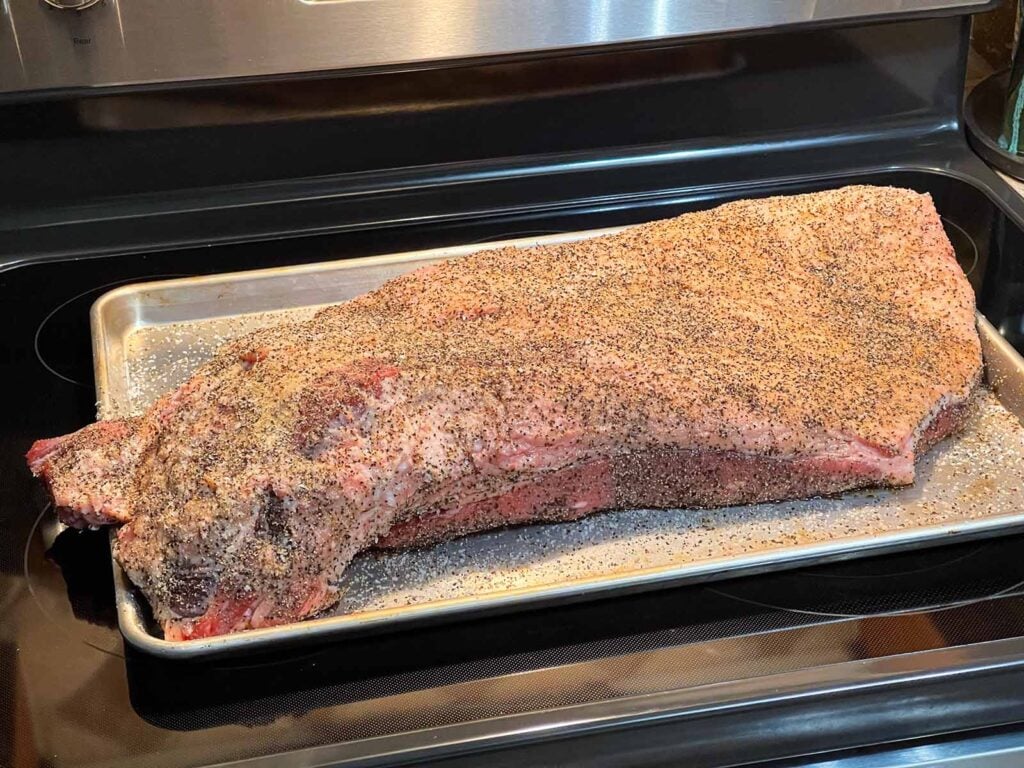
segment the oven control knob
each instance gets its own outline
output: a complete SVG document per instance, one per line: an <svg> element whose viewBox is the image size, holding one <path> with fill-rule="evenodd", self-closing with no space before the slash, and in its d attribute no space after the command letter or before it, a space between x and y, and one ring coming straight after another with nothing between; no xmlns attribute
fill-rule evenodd
<svg viewBox="0 0 1024 768"><path fill-rule="evenodd" d="M102 0L43 0L44 3L54 8L66 10L83 10L98 4Z"/></svg>

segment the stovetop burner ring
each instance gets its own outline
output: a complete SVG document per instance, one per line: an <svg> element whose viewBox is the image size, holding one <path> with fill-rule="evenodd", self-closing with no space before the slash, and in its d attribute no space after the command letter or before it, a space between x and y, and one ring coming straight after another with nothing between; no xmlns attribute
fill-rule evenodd
<svg viewBox="0 0 1024 768"><path fill-rule="evenodd" d="M92 287L73 296L60 303L47 314L40 323L35 332L33 339L33 348L38 361L47 371L63 381L76 386L88 388L92 386L91 382L70 376L58 369L57 365L53 364L47 359L48 355L44 353L42 338L47 327L56 316L64 310L82 299L91 295L98 295L112 288L137 282L188 276L184 273L168 273L164 274L149 275L127 278ZM88 322L84 328L88 333Z"/></svg>
<svg viewBox="0 0 1024 768"><path fill-rule="evenodd" d="M1024 564L1008 556L1002 539L994 538L983 542L909 551L879 558L857 559L790 571L753 579L742 579L705 587L713 594L760 608L814 617L840 619L902 615L962 607L1024 592Z"/></svg>
<svg viewBox="0 0 1024 768"><path fill-rule="evenodd" d="M45 518L53 513L52 504L48 502L40 512L30 528L23 550L23 570L28 591L35 605L46 618L61 631L79 640L93 649L116 658L124 658L121 651L120 634L116 627L108 627L82 620L79 616L74 615L73 601L65 594L59 595L53 603L59 606L66 606L71 614L70 618L77 631L73 632L68 629L68 620L63 620L52 612L45 597L38 589L36 572L32 567L47 567L43 564L54 565L49 555L57 538L61 535L74 535L78 533L55 522L62 529L53 542L47 543L40 528ZM107 647L84 635L84 631L114 639L115 648ZM33 544L40 544L46 549L47 555L42 555L37 551L33 551ZM80 584L70 582L62 577L68 587L77 588ZM109 555L104 572L110 571ZM108 597L113 600L111 583Z"/></svg>
<svg viewBox="0 0 1024 768"><path fill-rule="evenodd" d="M961 256L965 253L970 254L969 258L962 260L961 265L964 270L965 276L970 276L977 267L979 260L979 252L976 243L969 233L957 223L942 215L941 220L943 224L953 228L960 236L956 240L947 233L955 252L958 261L961 261ZM969 250L963 247L969 245Z"/></svg>
<svg viewBox="0 0 1024 768"><path fill-rule="evenodd" d="M734 594L718 588L708 587L709 591L717 595L760 608L776 611L780 610L788 613L825 618L844 619L854 619L872 617L907 615L959 608L1017 594L1024 590L1024 579L1004 588L969 598L944 602L916 604L908 607L874 612L846 612L838 610L815 610L774 604L758 601L748 597Z"/></svg>
<svg viewBox="0 0 1024 768"><path fill-rule="evenodd" d="M929 558L929 562L919 567L907 568L901 568L897 570L874 570L870 573L863 573L853 567L847 572L838 573L834 572L841 563L810 569L800 572L815 579L850 580L870 580L882 577L889 578L905 577L941 568L948 568L973 557L986 548L985 544L981 543L967 551L948 559Z"/></svg>

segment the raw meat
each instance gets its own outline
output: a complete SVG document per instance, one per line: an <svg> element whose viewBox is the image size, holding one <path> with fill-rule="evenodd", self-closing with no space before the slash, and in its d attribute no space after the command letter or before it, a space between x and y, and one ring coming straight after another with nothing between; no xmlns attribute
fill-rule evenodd
<svg viewBox="0 0 1024 768"><path fill-rule="evenodd" d="M962 424L982 366L972 290L957 263L930 198L908 190L859 186L807 195L736 202L583 242L529 249L493 250L419 270L358 299L322 310L312 321L264 330L229 343L178 390L164 396L142 417L94 424L66 437L38 441L27 454L31 470L45 479L64 522L78 526L119 525L115 555L150 601L168 639L188 639L295 621L335 604L341 572L360 549L424 543L498 525L573 518L615 507L713 506L829 494L863 486L911 484L916 456Z"/></svg>

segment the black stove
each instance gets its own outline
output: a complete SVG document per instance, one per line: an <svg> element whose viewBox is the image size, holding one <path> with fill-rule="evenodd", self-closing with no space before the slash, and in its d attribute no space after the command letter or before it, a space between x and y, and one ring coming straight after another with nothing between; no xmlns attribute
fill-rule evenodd
<svg viewBox="0 0 1024 768"><path fill-rule="evenodd" d="M598 55L583 86L574 78L534 99L515 88L478 95L480 103L388 109L339 122L335 113L320 120L261 120L259 124L148 125L101 132L82 118L104 106L71 100L4 107L0 121L0 178L0 302L4 316L0 366L9 394L0 432L0 766L81 766L478 764L513 765L636 764L734 765L768 760L809 761L818 752L854 761L899 740L928 737L933 745L959 743L957 733L987 728L987 738L1008 738L1024 718L1024 534L1017 533L883 556L506 614L260 654L178 662L152 657L126 646L118 632L107 534L63 530L21 458L34 439L70 432L96 417L88 311L101 293L126 283L620 225L702 208L733 198L833 187L850 181L901 184L931 193L985 315L1024 352L1024 202L969 152L956 117L966 31L962 18L944 17L686 43L686 61L731 62L712 82L677 72L679 48ZM281 141L322 154L324 175L288 178L282 162L259 159ZM396 137L418 141L425 162L397 167L371 173ZM195 101L239 104L267 92L256 86L221 86ZM574 116L607 121L549 141L521 126L572 127ZM460 76L478 84L487 66L440 74L432 87L457 89ZM632 66L641 71L628 92L593 84L603 66L613 82ZM134 167L144 139L164 164L162 177L152 177L154 159ZM75 175L103 160L116 172L81 180ZM537 71L517 63L502 71L508 84ZM353 157L338 139L359 135L366 153ZM706 125L680 110L680 103L704 105ZM134 114L130 94L113 98L119 114ZM55 151L68 162L63 183L51 161ZM472 127L493 137L459 146ZM49 126L42 136L25 131L25 120ZM573 70L559 59L551 78ZM313 91L320 100L332 89L322 82ZM430 75L402 74L415 86ZM374 142L375 120L388 129Z"/></svg>

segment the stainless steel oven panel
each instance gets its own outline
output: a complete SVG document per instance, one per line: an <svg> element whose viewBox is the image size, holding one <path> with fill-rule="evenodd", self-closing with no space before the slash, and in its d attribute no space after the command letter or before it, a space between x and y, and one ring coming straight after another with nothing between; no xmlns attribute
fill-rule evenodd
<svg viewBox="0 0 1024 768"><path fill-rule="evenodd" d="M972 12L993 5L989 0L681 0L259 0L0 0L0 93L140 85L191 81L262 77L294 73L421 66L457 60L741 32L781 26L891 18L910 14Z"/></svg>

